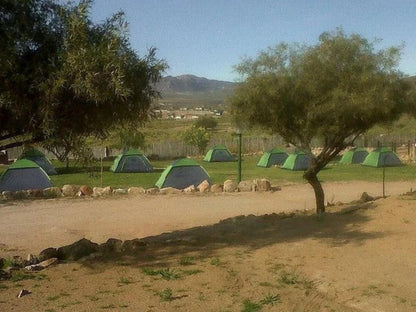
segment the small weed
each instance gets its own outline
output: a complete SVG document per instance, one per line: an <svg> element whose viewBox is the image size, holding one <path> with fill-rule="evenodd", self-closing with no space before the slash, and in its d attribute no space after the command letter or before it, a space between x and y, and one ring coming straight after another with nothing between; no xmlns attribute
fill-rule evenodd
<svg viewBox="0 0 416 312"><path fill-rule="evenodd" d="M0 290L3 289L8 289L8 286L4 285L5 284L0 283Z"/></svg>
<svg viewBox="0 0 416 312"><path fill-rule="evenodd" d="M10 280L13 282L15 282L32 279L36 279L36 275L28 273L26 273L22 271L17 271L13 273L13 275Z"/></svg>
<svg viewBox="0 0 416 312"><path fill-rule="evenodd" d="M15 265L15 261L12 259L4 259L3 266L2 268L4 269L9 267L13 267Z"/></svg>
<svg viewBox="0 0 416 312"><path fill-rule="evenodd" d="M216 258L211 259L210 264L216 266L220 265L221 263L220 259L216 257Z"/></svg>
<svg viewBox="0 0 416 312"><path fill-rule="evenodd" d="M268 304L273 305L276 303L280 303L280 295L273 295L269 294L261 300L260 301L261 304L264 305Z"/></svg>
<svg viewBox="0 0 416 312"><path fill-rule="evenodd" d="M114 309L117 307L113 304L110 304L106 305L100 306L100 309Z"/></svg>
<svg viewBox="0 0 416 312"><path fill-rule="evenodd" d="M89 300L94 302L99 300L101 299L95 296L89 295L84 296L89 299Z"/></svg>
<svg viewBox="0 0 416 312"><path fill-rule="evenodd" d="M120 304L119 307L122 308L127 308L130 306L126 304Z"/></svg>
<svg viewBox="0 0 416 312"><path fill-rule="evenodd" d="M194 269L196 270L184 270L180 272L184 275L194 275L200 273L204 272L203 271L199 269Z"/></svg>
<svg viewBox="0 0 416 312"><path fill-rule="evenodd" d="M45 312L56 312L56 310L54 309L46 309Z"/></svg>
<svg viewBox="0 0 416 312"><path fill-rule="evenodd" d="M285 265L281 263L277 263L275 264L268 269L269 272L276 273L283 269L285 266Z"/></svg>
<svg viewBox="0 0 416 312"><path fill-rule="evenodd" d="M155 270L148 268L144 267L143 269L142 267L142 271L145 275L154 276L160 274L160 270Z"/></svg>
<svg viewBox="0 0 416 312"><path fill-rule="evenodd" d="M120 278L119 283L127 285L131 283L131 282L128 278L123 276L123 277Z"/></svg>
<svg viewBox="0 0 416 312"><path fill-rule="evenodd" d="M265 287L273 287L273 285L269 282L260 282L259 285Z"/></svg>
<svg viewBox="0 0 416 312"><path fill-rule="evenodd" d="M242 311L243 312L252 312L261 311L262 307L262 305L251 301L249 299L245 299L243 303L244 307Z"/></svg>
<svg viewBox="0 0 416 312"><path fill-rule="evenodd" d="M227 272L231 277L233 277L237 276L237 271L235 271L235 270L231 268L232 269L228 269Z"/></svg>
<svg viewBox="0 0 416 312"><path fill-rule="evenodd" d="M281 283L287 285L294 285L298 283L298 277L296 273L294 272L290 272L283 271L280 276L279 281Z"/></svg>
<svg viewBox="0 0 416 312"><path fill-rule="evenodd" d="M186 256L182 257L181 257L179 261L179 264L182 266L194 265L196 263L194 262L195 258L194 257Z"/></svg>
<svg viewBox="0 0 416 312"><path fill-rule="evenodd" d="M171 288L167 288L162 291L157 293L162 301L170 302L171 301L174 299L172 290Z"/></svg>
<svg viewBox="0 0 416 312"><path fill-rule="evenodd" d="M176 280L180 278L180 274L176 273L173 269L167 268L160 270L159 272L163 279L168 280Z"/></svg>

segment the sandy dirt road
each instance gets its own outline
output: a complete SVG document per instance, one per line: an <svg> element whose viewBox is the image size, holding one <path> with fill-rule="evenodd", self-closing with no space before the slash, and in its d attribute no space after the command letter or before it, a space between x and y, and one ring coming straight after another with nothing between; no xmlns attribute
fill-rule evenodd
<svg viewBox="0 0 416 312"><path fill-rule="evenodd" d="M122 239L142 238L148 236L197 226L213 224L228 217L253 214L258 215L308 209L314 209L315 202L312 188L307 184L296 184L282 187L281 191L264 193L211 194L203 195L196 194L127 196L104 199L71 199L24 201L9 202L0 206L0 256L10 250L15 254L38 253L43 249L51 246L57 247L71 243L84 237L98 243L102 243L111 237ZM364 190L374 196L379 196L383 193L381 183L357 182L326 183L324 186L327 202L348 202L358 199ZM416 183L408 182L388 182L386 186L386 194L397 195L416 187Z"/></svg>

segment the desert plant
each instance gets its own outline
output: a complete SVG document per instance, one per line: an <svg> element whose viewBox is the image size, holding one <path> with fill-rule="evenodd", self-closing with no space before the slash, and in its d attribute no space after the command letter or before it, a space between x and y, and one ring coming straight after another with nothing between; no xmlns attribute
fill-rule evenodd
<svg viewBox="0 0 416 312"><path fill-rule="evenodd" d="M173 289L169 288L164 289L164 290L157 293L162 301L167 301L169 302L173 300L174 299L172 290Z"/></svg>
<svg viewBox="0 0 416 312"><path fill-rule="evenodd" d="M275 295L267 294L261 301L260 299L260 303L263 305L267 305L268 304L273 305L280 302L280 296L279 294Z"/></svg>
<svg viewBox="0 0 416 312"><path fill-rule="evenodd" d="M262 309L262 305L258 303L252 302L251 300L247 299L243 302L244 307L242 311L243 312L253 312L260 311Z"/></svg>

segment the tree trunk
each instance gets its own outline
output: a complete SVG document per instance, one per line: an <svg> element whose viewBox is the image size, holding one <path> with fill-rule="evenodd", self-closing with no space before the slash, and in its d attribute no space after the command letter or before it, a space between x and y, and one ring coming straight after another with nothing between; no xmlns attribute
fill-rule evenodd
<svg viewBox="0 0 416 312"><path fill-rule="evenodd" d="M309 169L309 170L305 172L304 177L312 187L314 191L315 195L316 205L316 211L318 215L319 216L320 216L325 213L325 199L324 192L322 186L317 177L317 172L312 171L314 170Z"/></svg>

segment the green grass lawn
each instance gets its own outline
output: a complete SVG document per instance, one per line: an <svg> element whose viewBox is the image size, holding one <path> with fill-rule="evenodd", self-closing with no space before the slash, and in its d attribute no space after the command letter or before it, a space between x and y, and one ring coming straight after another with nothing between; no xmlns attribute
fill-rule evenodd
<svg viewBox="0 0 416 312"><path fill-rule="evenodd" d="M108 171L113 162L103 162L102 186L108 186L125 188L133 186L141 186L147 188L153 187L160 175L162 170L168 166L172 161L151 161L154 167L159 168L156 172L150 173L113 173ZM375 168L358 165L343 165L336 163L331 163L328 167L321 171L319 175L320 180L324 182L360 180L365 181L382 181L383 168ZM302 172L285 170L278 168L261 168L256 166L260 156L245 156L242 165L242 179L246 180L258 178L265 178L270 179L273 184L300 183L305 182L302 177ZM64 163L54 161L53 163L59 174L51 177L53 184L60 187L66 184L101 186L100 164L98 162L91 173L71 162L68 172ZM198 159L197 161L205 168L211 177L214 183L222 183L228 179L237 180L237 162L219 163L208 163ZM385 172L386 176L386 181L407 181L416 179L416 165L407 165L400 167L394 167L386 168ZM6 166L0 166L0 172L5 170Z"/></svg>

